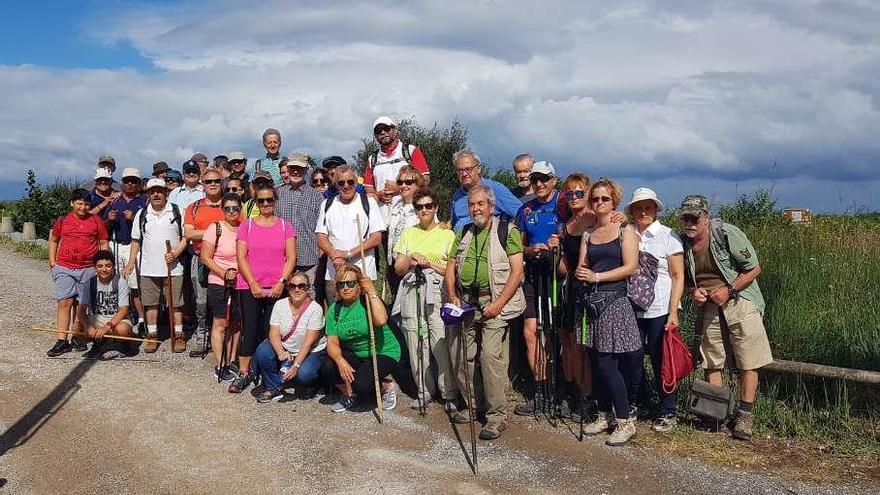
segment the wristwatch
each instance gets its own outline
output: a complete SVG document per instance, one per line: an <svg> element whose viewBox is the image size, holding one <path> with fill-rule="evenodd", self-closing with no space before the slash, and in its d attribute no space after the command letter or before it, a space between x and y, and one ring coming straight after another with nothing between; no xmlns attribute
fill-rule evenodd
<svg viewBox="0 0 880 495"><path fill-rule="evenodd" d="M729 299L735 300L738 299L739 295L739 291L735 289L732 285L733 284L727 284L728 291L729 295Z"/></svg>

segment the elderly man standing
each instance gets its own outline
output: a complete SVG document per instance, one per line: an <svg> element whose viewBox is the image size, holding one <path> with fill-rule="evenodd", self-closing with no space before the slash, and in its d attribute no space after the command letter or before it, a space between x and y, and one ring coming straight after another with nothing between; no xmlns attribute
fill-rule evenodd
<svg viewBox="0 0 880 495"><path fill-rule="evenodd" d="M523 273L522 241L519 230L507 220L491 216L496 207L493 188L483 184L476 184L469 188L467 199L471 222L458 233L450 251L443 287L451 304L461 307L463 302L475 308L473 312L465 313L460 327L451 326L451 348L459 382L459 390L466 391L465 376L472 384L478 378L483 386L470 387L474 393L483 392L478 402L485 405L486 423L478 436L485 441L498 438L507 427L508 409L506 394L508 383L508 322L522 313L525 305L521 284ZM476 411L468 409L454 413L452 419L456 424L466 424L476 418ZM475 404L474 397L469 397L468 404ZM459 350L464 347L464 359ZM475 368L477 358L480 366Z"/></svg>
<svg viewBox="0 0 880 495"><path fill-rule="evenodd" d="M430 173L428 164L421 150L415 145L404 143L400 140L396 122L392 118L385 116L380 116L373 122L373 130L374 136L380 147L378 151L368 157L365 168L364 179L364 185L367 193L377 198L384 220L388 223L388 215L391 202L395 195L399 195L396 182L399 171L403 166L410 165L427 177Z"/></svg>
<svg viewBox="0 0 880 495"><path fill-rule="evenodd" d="M382 234L387 227L379 211L377 202L371 197L356 192L357 175L350 165L340 165L335 172L335 181L339 192L338 196L323 200L319 209L319 216L316 228L317 245L328 258L325 281L329 281L335 278L337 269L346 263L360 267L360 253L363 248L366 265L366 276L375 281L378 276L375 253L375 248L382 242ZM326 295L328 303L335 301L335 292L333 284L326 284ZM360 223L361 233L357 231Z"/></svg>
<svg viewBox="0 0 880 495"><path fill-rule="evenodd" d="M168 199L171 203L176 204L181 211L185 209L191 204L205 196L204 187L200 184L201 174L200 166L192 160L183 163L182 168L184 185L176 188L170 192Z"/></svg>
<svg viewBox="0 0 880 495"><path fill-rule="evenodd" d="M524 204L535 198L536 196L530 177L535 162L532 156L527 153L515 156L512 164L517 183L516 187L512 189L512 193Z"/></svg>
<svg viewBox="0 0 880 495"><path fill-rule="evenodd" d="M250 182L250 174L246 173L247 159L244 153L239 151L233 151L228 153L227 165L230 171L228 179L236 179L243 180L246 182Z"/></svg>
<svg viewBox="0 0 880 495"><path fill-rule="evenodd" d="M94 187L89 193L89 197L90 207L89 214L105 217L107 208L115 199L119 197L120 193L113 190L113 182L112 175L109 169L104 167L98 167L94 177Z"/></svg>
<svg viewBox="0 0 880 495"><path fill-rule="evenodd" d="M287 164L290 180L289 184L283 184L276 187L277 195L275 214L292 223L297 233L296 240L297 265L295 272L305 272L308 276L311 284L314 285L318 261L318 251L315 231L317 226L323 195L311 187L306 180L306 175L309 165L307 156L301 153L294 153L288 157Z"/></svg>
<svg viewBox="0 0 880 495"><path fill-rule="evenodd" d="M273 128L267 128L262 135L262 144L266 151L266 155L258 159L254 162L253 172L257 172L263 170L268 172L273 180L274 184L282 184L282 179L280 169L280 165L282 158L280 150L282 140L280 131Z"/></svg>
<svg viewBox="0 0 880 495"><path fill-rule="evenodd" d="M738 386L740 401L737 417L733 426L733 438L751 440L754 417L752 410L758 387L758 369L774 361L762 317L765 303L756 279L761 272L756 251L744 233L737 227L718 219L709 219L709 201L703 196L691 194L682 201L679 214L684 233L684 244L686 284L696 305L700 308L696 321L695 337L700 344L700 357L707 381L715 385L722 385L721 376L727 360L727 348L732 351L733 364L739 371Z"/></svg>
<svg viewBox="0 0 880 495"><path fill-rule="evenodd" d="M141 178L138 168L128 167L122 171L122 189L121 196L114 200L107 209L106 223L114 243L110 246L115 254L116 272L120 274L130 259L131 232L135 215L148 204L146 199L140 195ZM126 279L132 301L137 312L138 320L133 321L134 327L139 329L141 333L145 330L141 321L144 317L144 312L140 297L136 274L130 274Z"/></svg>
<svg viewBox="0 0 880 495"><path fill-rule="evenodd" d="M493 215L506 217L510 219L515 218L518 211L522 204L503 184L480 177L482 172L480 158L473 150L463 150L453 154L453 161L460 184L459 188L454 192L451 219L452 226L456 232L460 232L465 225L472 223L469 215L468 196L468 191L476 185L481 184L491 188L495 197Z"/></svg>

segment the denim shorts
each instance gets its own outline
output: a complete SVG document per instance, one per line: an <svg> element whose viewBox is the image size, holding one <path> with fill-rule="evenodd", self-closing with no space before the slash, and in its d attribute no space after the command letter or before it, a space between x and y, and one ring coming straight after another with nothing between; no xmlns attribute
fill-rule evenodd
<svg viewBox="0 0 880 495"><path fill-rule="evenodd" d="M78 269L67 268L60 265L56 264L51 273L55 288L55 294L56 300L60 300L80 297L80 293L85 282L91 277L95 275L95 271L93 267Z"/></svg>

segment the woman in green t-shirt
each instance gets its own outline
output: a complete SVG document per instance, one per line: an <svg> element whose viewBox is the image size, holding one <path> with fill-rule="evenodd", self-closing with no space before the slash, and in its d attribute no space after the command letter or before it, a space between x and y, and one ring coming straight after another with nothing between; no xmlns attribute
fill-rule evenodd
<svg viewBox="0 0 880 495"><path fill-rule="evenodd" d="M369 303L372 314L372 323L375 333L378 374L380 378L391 375L397 371L401 355L400 345L386 323L388 318L384 303L379 297L371 280L363 275L359 269L350 265L344 265L338 269L335 281L336 285L337 301L328 308L325 326L328 359L322 364L321 375L328 383L337 387L341 392L341 396L331 407L332 412L341 412L351 409L356 402L358 395L369 397L374 393L373 370L370 349L369 331L365 301ZM390 378L382 383L382 406L386 411L396 407L397 384Z"/></svg>

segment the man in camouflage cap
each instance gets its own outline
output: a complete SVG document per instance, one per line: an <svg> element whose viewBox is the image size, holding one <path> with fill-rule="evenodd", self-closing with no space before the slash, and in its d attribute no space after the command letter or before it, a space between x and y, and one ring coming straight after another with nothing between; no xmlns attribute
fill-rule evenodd
<svg viewBox="0 0 880 495"><path fill-rule="evenodd" d="M699 358L705 371L706 380L715 385L721 385L721 375L727 361L727 348L732 352L731 369L739 369L738 389L740 393L740 404L733 428L733 437L743 440L751 440L753 421L752 406L756 396L758 384L758 370L773 361L772 355L763 321L765 303L756 279L761 272L756 252L746 235L737 227L716 218L710 220L708 199L700 195L691 195L684 198L679 211L683 233L686 275L686 284L696 305L700 308L696 321L695 337L700 344Z"/></svg>

